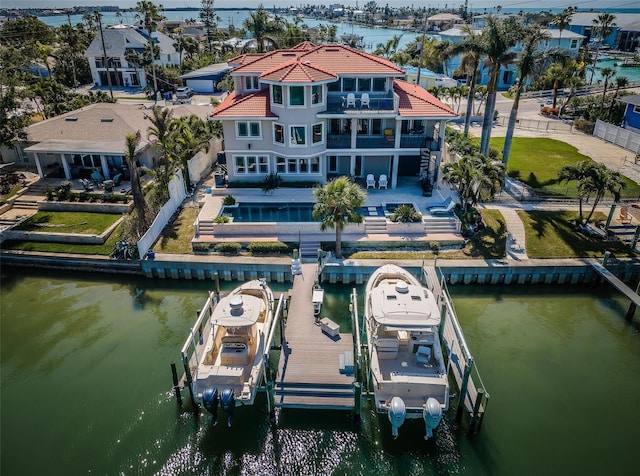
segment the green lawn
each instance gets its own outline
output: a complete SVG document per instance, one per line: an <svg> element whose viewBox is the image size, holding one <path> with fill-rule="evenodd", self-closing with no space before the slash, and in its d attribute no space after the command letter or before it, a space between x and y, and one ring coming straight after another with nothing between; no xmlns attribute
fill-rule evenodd
<svg viewBox="0 0 640 476"><path fill-rule="evenodd" d="M15 230L26 231L33 231L59 233L94 234L99 235L105 231L119 219L122 215L114 214L79 212L69 212L39 211L19 225Z"/></svg>
<svg viewBox="0 0 640 476"><path fill-rule="evenodd" d="M539 193L544 195L577 197L574 183L558 183L558 172L566 165L574 165L583 160L593 160L582 154L573 146L558 140L543 138L522 138L514 137L508 167L508 175L522 182L535 189ZM622 192L622 198L635 198L640 196L640 185L625 177L626 188ZM493 137L490 143L491 148L502 151L504 144L504 137Z"/></svg>
<svg viewBox="0 0 640 476"><path fill-rule="evenodd" d="M181 211L177 219L166 226L162 232L160 237L154 248L155 251L161 253L176 253L183 254L192 252L191 240L194 236L195 230L193 226L199 212L199 208L191 207L184 207Z"/></svg>
<svg viewBox="0 0 640 476"><path fill-rule="evenodd" d="M2 243L2 249L8 249L26 251L48 252L53 253L68 253L73 254L96 255L109 256L113 250L119 234L118 230L115 230L103 245L89 245L77 244L55 243L33 242L23 242L9 241Z"/></svg>
<svg viewBox="0 0 640 476"><path fill-rule="evenodd" d="M628 246L619 241L607 241L587 236L574 230L573 223L578 217L578 212L556 211L517 211L525 227L526 245L527 255L533 259L556 258L602 258L606 250L619 257L631 257L635 255ZM606 216L598 211L593 217L593 220L606 220Z"/></svg>

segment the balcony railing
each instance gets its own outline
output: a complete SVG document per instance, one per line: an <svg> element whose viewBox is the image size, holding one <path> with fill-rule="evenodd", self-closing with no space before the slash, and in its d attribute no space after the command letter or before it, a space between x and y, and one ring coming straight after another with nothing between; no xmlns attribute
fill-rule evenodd
<svg viewBox="0 0 640 476"><path fill-rule="evenodd" d="M430 137L426 137L418 135L408 134L401 135L400 148L428 148L432 151L439 151L439 146L438 141ZM394 148L395 144L395 137L391 136L387 137L383 136L357 136L356 141L356 148L361 149ZM333 135L329 134L327 137L327 149L347 149L351 148L351 136L343 134L341 135Z"/></svg>
<svg viewBox="0 0 640 476"><path fill-rule="evenodd" d="M403 148L428 148L432 151L439 150L439 143L431 137L425 137L424 135L410 134L401 134L400 147Z"/></svg>
<svg viewBox="0 0 640 476"><path fill-rule="evenodd" d="M388 113L396 110L397 106L397 99L392 91L384 93L370 93L368 106L362 102L362 93L353 93L355 97L353 104L348 101L348 93L344 92L334 92L328 93L327 102L327 111L325 112L340 114L361 112L374 113Z"/></svg>

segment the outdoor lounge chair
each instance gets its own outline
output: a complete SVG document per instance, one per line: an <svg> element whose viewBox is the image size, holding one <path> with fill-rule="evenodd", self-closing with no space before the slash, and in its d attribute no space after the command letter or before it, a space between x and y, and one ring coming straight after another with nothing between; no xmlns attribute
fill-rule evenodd
<svg viewBox="0 0 640 476"><path fill-rule="evenodd" d="M360 100L361 104L361 108L367 106L365 107L370 108L370 98L368 93L362 93Z"/></svg>
<svg viewBox="0 0 640 476"><path fill-rule="evenodd" d="M426 207L429 210L437 208L445 208L452 202L452 198L451 197L447 197L446 199L441 202L431 204Z"/></svg>
<svg viewBox="0 0 640 476"><path fill-rule="evenodd" d="M366 177L366 187L367 189L370 188L370 187L375 189L375 179L373 174L368 174Z"/></svg>
<svg viewBox="0 0 640 476"><path fill-rule="evenodd" d="M347 94L346 103L346 108L353 107L355 108L356 106L356 98L354 93L349 93Z"/></svg>
<svg viewBox="0 0 640 476"><path fill-rule="evenodd" d="M115 186L119 186L122 181L122 174L120 173L113 177L114 184Z"/></svg>
<svg viewBox="0 0 640 476"><path fill-rule="evenodd" d="M395 140L394 134L392 129L390 128L386 129L384 129L384 136L387 142L394 142Z"/></svg>
<svg viewBox="0 0 640 476"><path fill-rule="evenodd" d="M450 214L455 207L455 203L452 199L452 201L448 203L448 205L444 207L440 207L430 208L429 211L431 214L435 216L440 215L446 215Z"/></svg>
<svg viewBox="0 0 640 476"><path fill-rule="evenodd" d="M385 188L383 189L387 189L388 183L387 175L383 174L381 174L378 181L378 188L380 189Z"/></svg>
<svg viewBox="0 0 640 476"><path fill-rule="evenodd" d="M83 187L85 191L93 191L94 189L93 185L89 180L85 179L80 179L79 181L80 183Z"/></svg>
<svg viewBox="0 0 640 476"><path fill-rule="evenodd" d="M103 183L105 179L104 178L100 172L96 170L91 175L91 179L97 184L101 184Z"/></svg>

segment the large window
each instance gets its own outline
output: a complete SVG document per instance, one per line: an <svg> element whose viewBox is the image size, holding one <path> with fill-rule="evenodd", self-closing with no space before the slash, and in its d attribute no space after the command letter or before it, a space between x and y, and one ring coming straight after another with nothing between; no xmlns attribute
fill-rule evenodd
<svg viewBox="0 0 640 476"><path fill-rule="evenodd" d="M286 171L286 159L283 157L276 157L276 172L279 174L284 174Z"/></svg>
<svg viewBox="0 0 640 476"><path fill-rule="evenodd" d="M290 129L291 144L295 146L306 146L306 126L291 126Z"/></svg>
<svg viewBox="0 0 640 476"><path fill-rule="evenodd" d="M321 85L313 85L312 88L312 104L318 104L322 103L323 99L323 86Z"/></svg>
<svg viewBox="0 0 640 476"><path fill-rule="evenodd" d="M371 78L358 78L358 91L370 91L371 89Z"/></svg>
<svg viewBox="0 0 640 476"><path fill-rule="evenodd" d="M320 157L302 158L292 158L276 157L276 170L278 174L316 174L320 172Z"/></svg>
<svg viewBox="0 0 640 476"><path fill-rule="evenodd" d="M342 81L342 90L346 92L351 92L355 91L356 82L355 78L343 78Z"/></svg>
<svg viewBox="0 0 640 476"><path fill-rule="evenodd" d="M570 48L573 49L577 48L578 44L578 40L576 39L572 39L571 41Z"/></svg>
<svg viewBox="0 0 640 476"><path fill-rule="evenodd" d="M274 142L280 144L284 144L285 140L285 130L283 125L282 124L274 123Z"/></svg>
<svg viewBox="0 0 640 476"><path fill-rule="evenodd" d="M261 133L260 122L243 122L240 121L236 123L237 127L237 138L261 138Z"/></svg>
<svg viewBox="0 0 640 476"><path fill-rule="evenodd" d="M278 85L273 85L272 88L272 102L275 104L282 104L283 102L282 90L282 86Z"/></svg>
<svg viewBox="0 0 640 476"><path fill-rule="evenodd" d="M289 106L304 106L305 103L304 98L304 86L289 86Z"/></svg>
<svg viewBox="0 0 640 476"><path fill-rule="evenodd" d="M248 76L246 77L245 78L245 89L248 90L255 90L259 89L258 81L258 77L254 76Z"/></svg>
<svg viewBox="0 0 640 476"><path fill-rule="evenodd" d="M386 78L373 78L373 91L385 91L386 89Z"/></svg>
<svg viewBox="0 0 640 476"><path fill-rule="evenodd" d="M234 171L236 175L259 174L269 174L269 164L267 156L234 156Z"/></svg>
<svg viewBox="0 0 640 476"><path fill-rule="evenodd" d="M314 144L323 142L323 123L318 123L313 125L312 130L312 143Z"/></svg>
<svg viewBox="0 0 640 476"><path fill-rule="evenodd" d="M357 134L360 135L368 135L369 133L369 119L358 119L358 127Z"/></svg>

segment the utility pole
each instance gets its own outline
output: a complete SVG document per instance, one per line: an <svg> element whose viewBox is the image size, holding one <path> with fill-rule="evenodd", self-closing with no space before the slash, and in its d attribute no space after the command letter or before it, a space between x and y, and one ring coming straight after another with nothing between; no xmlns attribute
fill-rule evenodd
<svg viewBox="0 0 640 476"><path fill-rule="evenodd" d="M111 79L109 67L109 62L107 56L105 43L102 26L101 19L102 15L97 11L93 11L98 23L100 30L101 41L103 53L103 63L106 69L107 81L110 93L111 99L114 99Z"/></svg>
<svg viewBox="0 0 640 476"><path fill-rule="evenodd" d="M73 76L73 86L74 92L77 85L76 73L75 62L75 46L76 42L74 38L73 42L71 36L73 33L73 29L70 18L71 14L71 10L66 10L66 14L68 19L68 23L70 27L70 35L68 41L71 51L72 72Z"/></svg>

